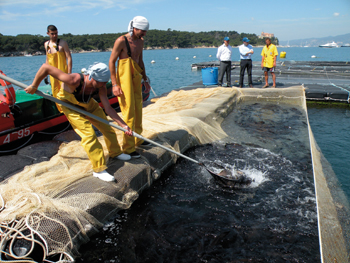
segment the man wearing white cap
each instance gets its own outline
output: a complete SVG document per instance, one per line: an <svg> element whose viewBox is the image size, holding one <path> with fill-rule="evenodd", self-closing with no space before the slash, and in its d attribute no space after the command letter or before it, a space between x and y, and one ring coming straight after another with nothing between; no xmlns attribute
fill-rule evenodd
<svg viewBox="0 0 350 263"><path fill-rule="evenodd" d="M118 97L120 108L125 122L132 130L139 134L142 132L142 93L141 80L145 81L146 92L149 92L150 88L146 74L143 58L144 37L149 29L149 22L145 17L137 16L130 21L127 34L118 38L115 42L109 61L109 66L114 95ZM141 144L146 145L147 143L140 139L124 135L123 140L123 152L130 155L133 158L139 158L140 156L135 150L136 146ZM116 69L116 63L118 59L117 72Z"/></svg>
<svg viewBox="0 0 350 263"><path fill-rule="evenodd" d="M106 84L109 80L110 76L110 72L108 66L103 63L95 63L83 74L76 73L68 74L54 67L47 64L43 64L37 73L32 84L25 89L26 93L34 94L42 80L48 75L52 76L61 82L61 88L57 95L58 99L72 104L82 108L87 111L101 118L107 120L106 116L103 110L99 105L92 97L96 94L98 94L106 112L117 124L127 130L126 134L132 135L132 131L111 106L108 99L107 94ZM60 107L75 131L81 138L81 143L85 150L92 164L93 172L93 176L105 181L115 181L114 177L106 171L107 167L102 146L99 141L92 126L93 125L101 131L103 135L111 158L115 157L120 160L131 160L130 156L122 153L114 130L108 125L86 116L80 113L63 106Z"/></svg>

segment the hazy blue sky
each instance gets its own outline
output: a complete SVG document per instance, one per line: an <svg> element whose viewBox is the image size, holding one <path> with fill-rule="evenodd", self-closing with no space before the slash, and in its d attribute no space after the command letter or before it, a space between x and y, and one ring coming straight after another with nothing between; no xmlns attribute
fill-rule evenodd
<svg viewBox="0 0 350 263"><path fill-rule="evenodd" d="M263 31L273 33L281 40L289 40L316 37L326 37L350 33L350 0L277 0L273 1L253 0L241 1L231 0L223 1L203 0L78 0L0 0L0 33L4 35L31 34L45 35L47 25L52 24L57 25L59 33L86 34L115 33L126 32L129 21L135 16L140 15L144 16L150 21L150 29L188 31L196 32L217 30L242 32L259 34Z"/></svg>

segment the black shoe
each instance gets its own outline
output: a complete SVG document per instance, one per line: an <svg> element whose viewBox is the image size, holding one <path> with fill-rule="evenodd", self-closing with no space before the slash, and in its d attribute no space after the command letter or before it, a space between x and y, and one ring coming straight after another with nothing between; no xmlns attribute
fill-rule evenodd
<svg viewBox="0 0 350 263"><path fill-rule="evenodd" d="M142 157L141 156L141 155L135 151L129 154L131 157L132 158L134 159Z"/></svg>
<svg viewBox="0 0 350 263"><path fill-rule="evenodd" d="M139 146L152 146L152 143L145 141Z"/></svg>

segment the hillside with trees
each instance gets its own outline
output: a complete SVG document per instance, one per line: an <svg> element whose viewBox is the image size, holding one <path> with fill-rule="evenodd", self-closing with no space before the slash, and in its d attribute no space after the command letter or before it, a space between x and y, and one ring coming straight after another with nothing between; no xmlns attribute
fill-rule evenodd
<svg viewBox="0 0 350 263"><path fill-rule="evenodd" d="M149 30L145 38L145 49L168 48L183 48L206 47L217 47L223 43L223 39L226 35L230 37L230 44L233 46L241 45L243 37L247 37L251 40L250 42L253 46L260 45L264 45L264 40L259 38L258 35L246 33L239 33L235 31L219 31L201 32L197 33L193 32L179 31L169 29L167 30ZM15 36L7 36L0 34L0 52L1 56L10 56L27 54L45 54L44 46L44 42L49 40L49 36L22 34ZM110 50L117 38L125 33L96 34L87 34L79 35L65 34L58 36L67 42L72 52L76 52L96 50L103 51ZM272 42L278 45L278 39L274 38Z"/></svg>

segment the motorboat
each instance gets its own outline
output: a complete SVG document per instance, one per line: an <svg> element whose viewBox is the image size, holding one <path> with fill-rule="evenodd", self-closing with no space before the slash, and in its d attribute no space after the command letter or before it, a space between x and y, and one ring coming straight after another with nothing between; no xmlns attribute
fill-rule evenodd
<svg viewBox="0 0 350 263"><path fill-rule="evenodd" d="M55 103L36 94L28 94L22 89L15 90L9 82L0 79L0 153L10 152L18 149L25 145L32 139L33 135L38 134L58 134L69 128L69 124L66 116L58 111ZM111 105L115 110L120 111L119 106L118 97L114 96L112 92L112 84L110 79L106 85L108 98ZM39 86L40 91L49 95L52 95L51 85ZM149 92L145 92L145 88L142 84L142 88L143 102L149 98ZM103 107L98 96L94 97L98 102ZM0 69L0 74L5 75Z"/></svg>
<svg viewBox="0 0 350 263"><path fill-rule="evenodd" d="M328 43L323 45L319 45L319 47L326 48L338 48L339 46L333 41L332 43Z"/></svg>
<svg viewBox="0 0 350 263"><path fill-rule="evenodd" d="M350 44L345 44L340 47L350 47Z"/></svg>

